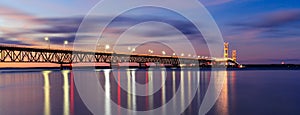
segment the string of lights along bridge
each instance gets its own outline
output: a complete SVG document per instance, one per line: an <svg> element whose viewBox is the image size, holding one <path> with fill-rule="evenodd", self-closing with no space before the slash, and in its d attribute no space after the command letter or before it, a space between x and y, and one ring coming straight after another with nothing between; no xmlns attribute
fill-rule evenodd
<svg viewBox="0 0 300 115"><path fill-rule="evenodd" d="M153 50L149 50L150 54L144 55L146 54L125 54L109 52L104 51L104 52L80 51L65 50L65 48L61 49L50 49L50 42L47 48L38 48L13 46L1 45L0 48L0 59L1 63L9 62L18 63L54 63L62 65L60 66L66 65L70 65L78 63L108 63L110 67L115 66L120 66L120 63L135 63L139 65L139 67L147 67L151 65L167 67L184 67L182 66L191 67L204 67L219 66L234 67L238 67L242 66L236 61L236 50L232 50L232 56L233 57L229 58L229 46L228 42L224 42L224 58L216 58L202 57L198 56L194 57L189 56L187 57L181 56L177 56L174 52L172 56L167 56L166 52L162 51L162 55L152 55ZM109 45L105 45L105 50L109 49ZM65 41L64 46L69 43ZM46 41L49 41L49 38L45 38Z"/></svg>

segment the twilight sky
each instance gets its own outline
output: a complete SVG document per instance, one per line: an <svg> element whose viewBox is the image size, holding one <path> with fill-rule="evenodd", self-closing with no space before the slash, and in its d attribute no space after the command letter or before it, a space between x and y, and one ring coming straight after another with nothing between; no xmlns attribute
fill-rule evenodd
<svg viewBox="0 0 300 115"><path fill-rule="evenodd" d="M224 40L230 42L230 49L236 49L238 52L238 61L241 63L280 63L284 61L287 63L300 63L300 1L296 0L199 0L204 4L215 20L219 27L223 35ZM0 44L10 44L45 47L47 44L44 39L45 35L50 37L52 47L61 47L64 40L68 40L71 46L78 28L83 18L88 12L99 0L23 0L19 1L13 0L0 0ZM146 8L137 11L126 13L118 18L114 22L105 32L105 39L103 44L109 44L115 39L114 35L120 33L133 24L147 20L162 20L170 23L174 26L179 28L182 33L190 37L187 38L197 47L197 55L208 55L206 50L205 42L200 34L195 29L192 25L185 20L169 12L150 8ZM128 31L124 37L130 39L131 42L123 42L124 49L136 43L134 41L146 39L155 39L179 46L182 41L179 38L183 37L175 29L166 25L158 23L143 23ZM85 33L79 33L80 36L89 39L93 39L97 37L97 25L100 24L110 16L109 12L115 8L106 9L107 14L99 14L89 21L90 29ZM190 7L183 2L179 3L169 3L185 10L190 13L197 15L197 8ZM148 43L154 47L165 47L154 43ZM121 0L116 6L124 4ZM188 51L182 51L188 54Z"/></svg>

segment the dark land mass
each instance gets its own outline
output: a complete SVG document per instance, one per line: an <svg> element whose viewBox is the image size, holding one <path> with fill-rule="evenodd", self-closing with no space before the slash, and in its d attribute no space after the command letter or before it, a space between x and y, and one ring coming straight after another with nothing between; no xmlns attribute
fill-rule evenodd
<svg viewBox="0 0 300 115"><path fill-rule="evenodd" d="M300 64L243 64L244 68L241 69L250 70L257 70L255 69L260 70L296 70L300 69Z"/></svg>
<svg viewBox="0 0 300 115"><path fill-rule="evenodd" d="M234 67L228 67L227 70L299 70L300 68L300 64L243 64L243 66L242 68ZM71 68L67 66L62 68L58 67L29 67L31 68L26 67L22 68L23 67L13 68L0 68L0 70L25 70L23 69L29 70L27 69L36 71L37 70L60 70L62 69L67 70ZM103 69L120 68L136 68L145 69L150 67L140 67L136 66L124 67L114 67L102 66L99 66L95 67L74 67L71 69ZM207 67L197 67L200 68L202 70L210 70L211 67L205 66ZM164 67L167 68L198 68L196 67ZM160 67L153 67L156 68L162 68ZM151 68L153 68L152 66Z"/></svg>

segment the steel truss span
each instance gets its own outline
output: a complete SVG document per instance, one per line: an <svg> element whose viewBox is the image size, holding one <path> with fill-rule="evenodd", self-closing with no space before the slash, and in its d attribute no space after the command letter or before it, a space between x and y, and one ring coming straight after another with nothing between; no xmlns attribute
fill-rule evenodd
<svg viewBox="0 0 300 115"><path fill-rule="evenodd" d="M56 49L44 49L36 48L20 47L4 46L0 46L0 61L3 62L15 62L15 63L19 62L26 63L55 63L60 64L83 63L138 63L141 65L148 63L153 63L169 65L174 66L180 66L180 64L195 66L208 66L212 64L221 65L226 63L226 65L230 63L235 66L240 66L237 62L229 58L227 59L211 59L195 58L191 58L172 56L143 55L135 54L128 54L106 53L99 52L83 51L60 50Z"/></svg>

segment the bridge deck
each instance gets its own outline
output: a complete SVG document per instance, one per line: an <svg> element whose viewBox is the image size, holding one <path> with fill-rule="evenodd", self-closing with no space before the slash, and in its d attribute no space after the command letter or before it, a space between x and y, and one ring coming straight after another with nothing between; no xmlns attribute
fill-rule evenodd
<svg viewBox="0 0 300 115"><path fill-rule="evenodd" d="M213 64L232 63L237 66L239 64L231 59L211 59L197 58L193 58L173 56L160 56L156 55L138 54L126 54L107 52L81 51L54 49L35 48L29 47L2 46L0 44L0 62L25 62L36 63L43 62L63 64L76 63L121 63L125 62L136 63L151 63L170 64L176 66L180 64L206 65Z"/></svg>

